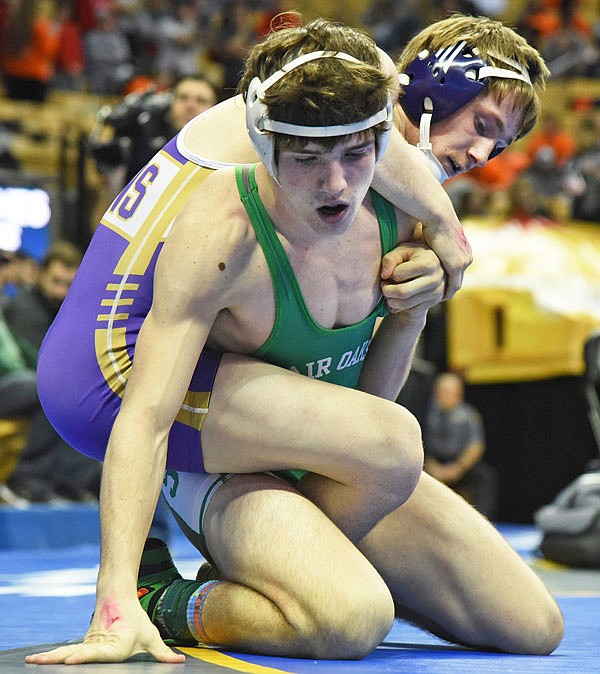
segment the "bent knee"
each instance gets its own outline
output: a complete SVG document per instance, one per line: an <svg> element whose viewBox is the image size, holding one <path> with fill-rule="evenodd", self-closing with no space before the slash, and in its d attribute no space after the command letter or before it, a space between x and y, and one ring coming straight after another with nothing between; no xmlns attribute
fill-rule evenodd
<svg viewBox="0 0 600 674"><path fill-rule="evenodd" d="M557 604L552 599L548 606L541 610L539 615L529 631L527 641L519 651L525 654L536 655L548 655L554 651L560 644L563 638L565 626L563 616Z"/></svg>
<svg viewBox="0 0 600 674"><path fill-rule="evenodd" d="M370 594L366 592L353 592L351 596L340 597L338 601L331 602L329 611L325 613L319 611L317 615L309 616L301 637L307 657L319 659L360 659L372 652L383 640L391 629L394 618L394 607L390 593L383 584L381 589L375 588Z"/></svg>
<svg viewBox="0 0 600 674"><path fill-rule="evenodd" d="M421 429L419 423L412 413L398 404L385 401L379 401L385 404L384 408L378 407L372 426L374 430L372 434L372 456L376 457L376 467L371 476L375 483L371 487L382 493L396 494L399 505L408 499L419 481L423 466L423 449Z"/></svg>

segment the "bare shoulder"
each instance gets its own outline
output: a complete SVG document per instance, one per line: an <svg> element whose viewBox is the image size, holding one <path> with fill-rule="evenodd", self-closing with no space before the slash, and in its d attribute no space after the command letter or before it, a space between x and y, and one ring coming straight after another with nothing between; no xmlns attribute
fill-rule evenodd
<svg viewBox="0 0 600 674"><path fill-rule="evenodd" d="M256 249L256 239L237 189L234 166L215 171L204 179L196 189L173 222L159 259L157 278L167 271L170 283L185 286L200 296L233 289L240 270L246 266Z"/></svg>
<svg viewBox="0 0 600 674"><path fill-rule="evenodd" d="M194 119L184 130L182 140L187 151L199 159L205 161L219 163L251 163L258 160L249 140L245 120L245 106L242 97L238 95L221 102Z"/></svg>

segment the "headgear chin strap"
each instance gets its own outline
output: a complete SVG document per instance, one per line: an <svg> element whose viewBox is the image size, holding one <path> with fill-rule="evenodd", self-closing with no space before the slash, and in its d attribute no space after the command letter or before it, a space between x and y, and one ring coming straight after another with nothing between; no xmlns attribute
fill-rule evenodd
<svg viewBox="0 0 600 674"><path fill-rule="evenodd" d="M452 46L438 49L434 54L424 50L408 65L404 73L399 74L399 80L404 92L399 102L410 120L419 125L420 138L417 147L422 150L429 161L432 171L442 183L449 176L433 154L430 141L430 125L448 117L466 105L484 90L490 77L513 79L519 80L531 85L530 77L526 68L515 60L491 54L491 55L511 68L496 67L487 63L480 57L477 49L468 47L464 40ZM497 146L490 154L490 160L505 148Z"/></svg>
<svg viewBox="0 0 600 674"><path fill-rule="evenodd" d="M327 126L305 126L269 119L268 109L263 100L265 92L289 72L310 61L322 58L335 58L360 64L359 60L343 52L317 51L304 54L294 59L270 76L263 82L256 76L250 83L246 97L246 124L251 141L257 153L272 177L278 182L275 163L275 145L272 133L277 133L310 138L323 138L354 134L380 124L384 127L377 135L376 144L376 159L378 162L387 147L392 127L393 113L392 97L388 95L386 106L370 117L353 123Z"/></svg>

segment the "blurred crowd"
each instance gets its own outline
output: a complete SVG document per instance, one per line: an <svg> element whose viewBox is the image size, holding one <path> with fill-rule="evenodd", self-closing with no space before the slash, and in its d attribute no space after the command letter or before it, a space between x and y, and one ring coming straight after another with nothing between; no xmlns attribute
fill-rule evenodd
<svg viewBox="0 0 600 674"><path fill-rule="evenodd" d="M201 74L212 83L218 100L233 95L247 50L279 20L294 20L281 0L59 0L0 0L0 69L6 98L44 101L51 89L84 91L94 94L121 97L136 91L169 91L182 77ZM536 132L489 164L447 185L460 216L492 214L524 224L561 222L570 218L600 222L600 101L583 93L568 112L569 119L547 107ZM501 19L511 14L511 21L546 58L554 81L600 77L600 18L593 19L592 3L581 0L532 0L511 5L510 0L404 0L367 0L360 4L362 25L391 56L400 50L410 37L431 22L455 12L481 14Z"/></svg>
<svg viewBox="0 0 600 674"><path fill-rule="evenodd" d="M169 88L180 76L198 73L199 68L214 69L220 85L227 91L235 88L242 61L249 47L268 30L272 19L282 11L277 0L82 0L1 0L0 5L0 31L2 35L1 66L6 96L44 101L49 89L83 90L102 95L122 95L151 83L159 88Z"/></svg>

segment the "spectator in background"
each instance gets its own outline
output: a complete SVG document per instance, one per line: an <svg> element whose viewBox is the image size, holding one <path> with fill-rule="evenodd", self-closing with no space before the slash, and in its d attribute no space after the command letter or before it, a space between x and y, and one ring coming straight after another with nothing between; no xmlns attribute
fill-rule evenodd
<svg viewBox="0 0 600 674"><path fill-rule="evenodd" d="M539 225L547 226L553 224L551 218L552 214L550 209L536 189L534 181L527 175L521 175L513 183L507 193L506 213L505 218L507 222L517 224L523 227Z"/></svg>
<svg viewBox="0 0 600 674"><path fill-rule="evenodd" d="M130 44L125 33L121 28L119 22L119 15L116 9L109 7L98 10L96 17L98 25L84 34L85 68L85 74L90 91L97 94L108 95L119 95L122 91L125 84L133 75L133 57Z"/></svg>
<svg viewBox="0 0 600 674"><path fill-rule="evenodd" d="M549 145L541 145L533 156L531 166L521 174L530 180L539 201L540 208L552 219L556 221L562 221L570 218L573 200L584 188L584 184L579 174L574 170L571 164L561 165L557 160L555 149Z"/></svg>
<svg viewBox="0 0 600 674"><path fill-rule="evenodd" d="M530 0L524 8L518 21L518 30L535 46L540 49L548 39L565 29L571 29L582 35L591 36L591 26L580 10L578 0Z"/></svg>
<svg viewBox="0 0 600 674"><path fill-rule="evenodd" d="M425 471L463 496L483 514L492 520L496 516L497 504L497 477L494 469L482 461L485 451L484 427L480 416L473 406L464 401L464 385L462 379L454 373L443 373L436 378L433 387L433 396L423 431L425 459L424 466Z"/></svg>
<svg viewBox="0 0 600 674"><path fill-rule="evenodd" d="M83 90L86 85L84 77L84 67L85 63L82 30L75 17L75 9L71 0L59 0L57 17L59 22L59 47L57 52L55 77L53 87L59 90Z"/></svg>
<svg viewBox="0 0 600 674"><path fill-rule="evenodd" d="M580 148L580 151L573 160L573 168L581 177L583 181L583 188L579 194L575 196L573 206L573 219L600 223L600 108L595 108L589 118L585 120L581 135L590 137L585 147Z"/></svg>
<svg viewBox="0 0 600 674"><path fill-rule="evenodd" d="M16 273L14 263L14 253L0 249L0 309L7 303L12 293L12 288L14 285L16 277Z"/></svg>
<svg viewBox="0 0 600 674"><path fill-rule="evenodd" d="M57 26L45 9L46 5L35 0L17 0L11 7L12 11L8 13L5 23L5 33L2 37L1 56L0 60L6 94L10 99L21 100L42 101L46 99L49 87L54 75L56 58L59 46L59 38Z"/></svg>
<svg viewBox="0 0 600 674"><path fill-rule="evenodd" d="M10 299L5 308L5 317L11 331L27 350L37 354L47 330L54 319L68 291L80 263L82 254L78 248L66 241L58 241L52 245L42 262L37 281L32 287L23 289Z"/></svg>
<svg viewBox="0 0 600 674"><path fill-rule="evenodd" d="M408 0L400 4L394 0L372 0L363 15L362 20L379 47L393 56L417 33L426 25L423 4L420 0Z"/></svg>
<svg viewBox="0 0 600 674"><path fill-rule="evenodd" d="M243 0L225 0L220 12L214 14L215 24L212 29L214 36L211 47L211 58L223 68L223 89L230 95L236 92L236 87L243 69L244 61L251 48L258 40L259 15Z"/></svg>
<svg viewBox="0 0 600 674"><path fill-rule="evenodd" d="M24 251L20 250L13 253L8 253L4 251L0 251L1 256L0 261L3 265L0 275L2 291L2 298L0 305L2 305L13 297L19 290L33 287L37 281L39 270L39 264L35 258Z"/></svg>
<svg viewBox="0 0 600 674"><path fill-rule="evenodd" d="M556 166L563 167L572 159L576 152L577 148L577 142L574 136L565 129L562 126L557 115L550 112L543 115L541 126L532 133L527 143L526 151L532 161L534 160L539 149L545 145L553 149Z"/></svg>
<svg viewBox="0 0 600 674"><path fill-rule="evenodd" d="M100 119L98 127L90 136L90 148L104 182L95 213L103 213L112 200L158 150L190 120L217 103L220 91L208 78L200 74L183 76L172 88L170 92L157 92L151 89L139 94L131 94L113 109L106 109ZM109 127L114 134L109 142L102 139L102 127Z"/></svg>
<svg viewBox="0 0 600 674"><path fill-rule="evenodd" d="M3 403L0 407L0 416L31 416L31 423L25 445L15 469L6 484L13 494L28 501L49 501L59 498L74 500L94 499L98 497L101 465L97 462L84 457L67 445L57 434L49 423L38 401L35 372L38 352L46 332L65 298L82 258L81 250L66 241L57 241L49 250L42 262L37 281L32 287L22 289L6 304L4 316L9 334L3 345L9 348L12 359L12 370L0 381L4 386L0 391ZM9 391L14 396L20 396L17 402L13 397L11 409L7 409ZM75 473L79 478L74 481L68 478Z"/></svg>
<svg viewBox="0 0 600 674"><path fill-rule="evenodd" d="M156 68L161 78L171 82L183 76L191 76L198 72L200 65L201 58L206 48L196 15L194 4L188 0L176 5L173 12L159 19L156 23L157 54L156 61Z"/></svg>

